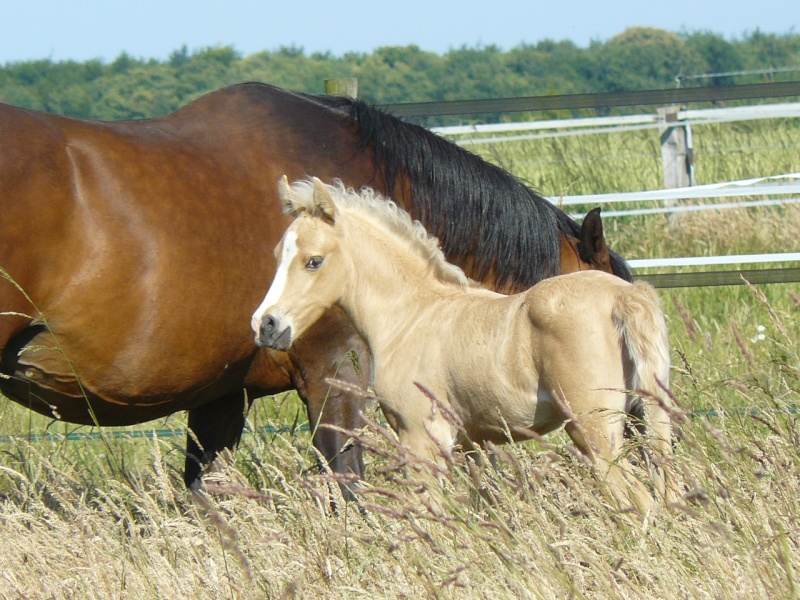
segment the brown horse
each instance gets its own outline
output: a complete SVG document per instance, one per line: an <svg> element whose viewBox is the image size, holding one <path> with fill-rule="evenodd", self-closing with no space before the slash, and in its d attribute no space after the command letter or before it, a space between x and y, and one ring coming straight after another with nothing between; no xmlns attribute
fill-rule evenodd
<svg viewBox="0 0 800 600"><path fill-rule="evenodd" d="M445 252L474 278L503 291L514 291L561 272L602 267L629 279L625 263L606 249L601 236L583 232L566 215L504 171L417 126L407 124L355 100L299 94L261 84L241 84L212 93L161 119L113 123L77 120L0 104L0 285L0 391L36 412L75 423L113 426L138 423L183 410L189 410L185 482L194 483L207 461L239 442L250 398L296 388L308 406L310 422L356 427L360 402L324 385L324 377L334 375L363 380L370 367L365 345L340 312L332 310L288 353L259 350L253 343L248 319L276 265L270 253L289 221L282 214L274 183L283 173L297 179L309 172L353 186L370 185L395 198L443 240ZM359 448L342 451L346 438L323 427L313 439L335 472L364 474ZM361 360L344 359L354 351Z"/></svg>
<svg viewBox="0 0 800 600"><path fill-rule="evenodd" d="M373 359L371 381L385 416L405 446L421 456L439 461L456 445L531 439L565 424L565 430L621 504L650 508L654 498L620 459L627 413L646 421L649 442L660 454L672 454L669 397L661 387L668 385L670 361L666 325L655 290L645 282L629 283L601 271L583 271L548 279L517 295L503 295L471 284L462 271L445 260L437 242L393 203L364 187L360 193L340 185L327 186L318 179L299 181L290 187L285 178L281 181L281 195L294 219L275 251L279 261L275 278L251 323L259 345L286 351L334 304L344 310L367 343ZM654 484L662 498L673 491L672 478L654 467ZM644 390L644 395L632 394L626 390ZM432 405L430 394L444 407Z"/></svg>

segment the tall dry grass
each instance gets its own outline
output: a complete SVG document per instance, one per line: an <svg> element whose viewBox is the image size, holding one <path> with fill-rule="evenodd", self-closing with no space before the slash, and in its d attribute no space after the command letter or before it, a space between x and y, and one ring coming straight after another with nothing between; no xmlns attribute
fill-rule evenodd
<svg viewBox="0 0 800 600"><path fill-rule="evenodd" d="M760 400L749 411L723 412L714 417L675 415L680 438L675 463L685 489L683 502L643 518L615 510L607 501L562 434L542 442L504 446L497 450L497 469L469 465L458 455L440 490L415 473L415 459L398 447L391 433L376 425L357 434L367 449L369 479L359 494L359 502L330 511L328 500L336 491L332 476L310 472L305 439L246 436L237 463L208 479L208 492L197 498L185 491L170 464L171 444L161 440L148 441L143 459L122 473L100 460L78 466L23 444L16 458L5 457L2 468L4 497L0 506L1 596L37 598L281 598L399 597L468 598L785 598L797 596L798 508L798 419L781 394L798 392L797 351L793 344L781 378L769 384L775 391L756 390ZM678 366L678 397L686 386L712 407L717 396L713 387L693 386L687 371L702 368L689 362ZM22 460L37 467L29 473L19 467Z"/></svg>
<svg viewBox="0 0 800 600"><path fill-rule="evenodd" d="M332 474L318 472L308 433L263 433L294 424L301 408L294 396L259 400L250 415L249 429L235 458L207 480L206 492L196 496L184 489L179 475L183 460L181 438L64 441L57 437L25 441L25 434L69 432L79 428L41 418L9 402L0 406L0 433L24 436L0 441L0 598L375 598L798 598L800 439L800 286L792 285L661 290L673 347L672 391L681 409L673 416L679 438L673 463L683 485L681 502L643 517L614 509L565 435L557 432L542 441L502 446L496 452L497 468L474 465L457 454L435 489L372 411L371 424L355 434L365 448L368 478L359 491L357 503L342 503ZM776 251L776 244L795 251L800 215L788 209L704 215L674 222L656 218L606 225L609 241L627 257ZM147 426L158 430L186 426L182 414ZM639 166L622 164L632 179ZM329 508L332 496L340 509Z"/></svg>

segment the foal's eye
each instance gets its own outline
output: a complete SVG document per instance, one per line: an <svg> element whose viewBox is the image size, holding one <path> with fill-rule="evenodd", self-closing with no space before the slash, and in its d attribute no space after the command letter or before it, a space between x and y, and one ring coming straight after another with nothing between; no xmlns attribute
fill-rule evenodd
<svg viewBox="0 0 800 600"><path fill-rule="evenodd" d="M314 256L309 259L306 264L306 269L310 271L314 271L318 270L321 266L323 262L323 257L319 256Z"/></svg>

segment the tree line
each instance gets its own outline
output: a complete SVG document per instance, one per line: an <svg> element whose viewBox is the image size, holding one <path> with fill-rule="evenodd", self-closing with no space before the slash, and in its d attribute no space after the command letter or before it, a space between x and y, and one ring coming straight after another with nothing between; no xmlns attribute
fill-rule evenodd
<svg viewBox="0 0 800 600"><path fill-rule="evenodd" d="M212 90L242 81L259 81L309 93L322 93L325 78L359 77L359 96L373 104L633 90L695 85L727 85L799 78L800 71L786 71L785 67L800 67L800 34L774 34L755 31L732 41L710 32L676 34L655 28L631 28L605 42L594 42L584 49L569 41L544 40L535 44L524 44L505 51L495 46L461 47L440 55L414 46L378 48L371 53L349 53L339 57L326 53L306 54L302 48L290 47L243 56L231 47L213 47L189 52L185 46L172 53L166 61L139 59L124 53L108 64L95 59L87 62L39 60L0 65L0 102L73 116L109 120L147 118L165 114Z"/></svg>

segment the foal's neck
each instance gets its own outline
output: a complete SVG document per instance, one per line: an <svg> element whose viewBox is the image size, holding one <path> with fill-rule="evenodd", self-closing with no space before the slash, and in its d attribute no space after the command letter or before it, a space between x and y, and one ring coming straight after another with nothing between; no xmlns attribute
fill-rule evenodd
<svg viewBox="0 0 800 600"><path fill-rule="evenodd" d="M409 242L394 235L387 235L359 221L351 226L348 242L349 280L339 304L349 316L356 328L369 345L373 355L379 353L382 347L390 346L419 326L420 315L437 299L464 293L463 288L456 283L442 281L436 275L429 262L409 248Z"/></svg>

